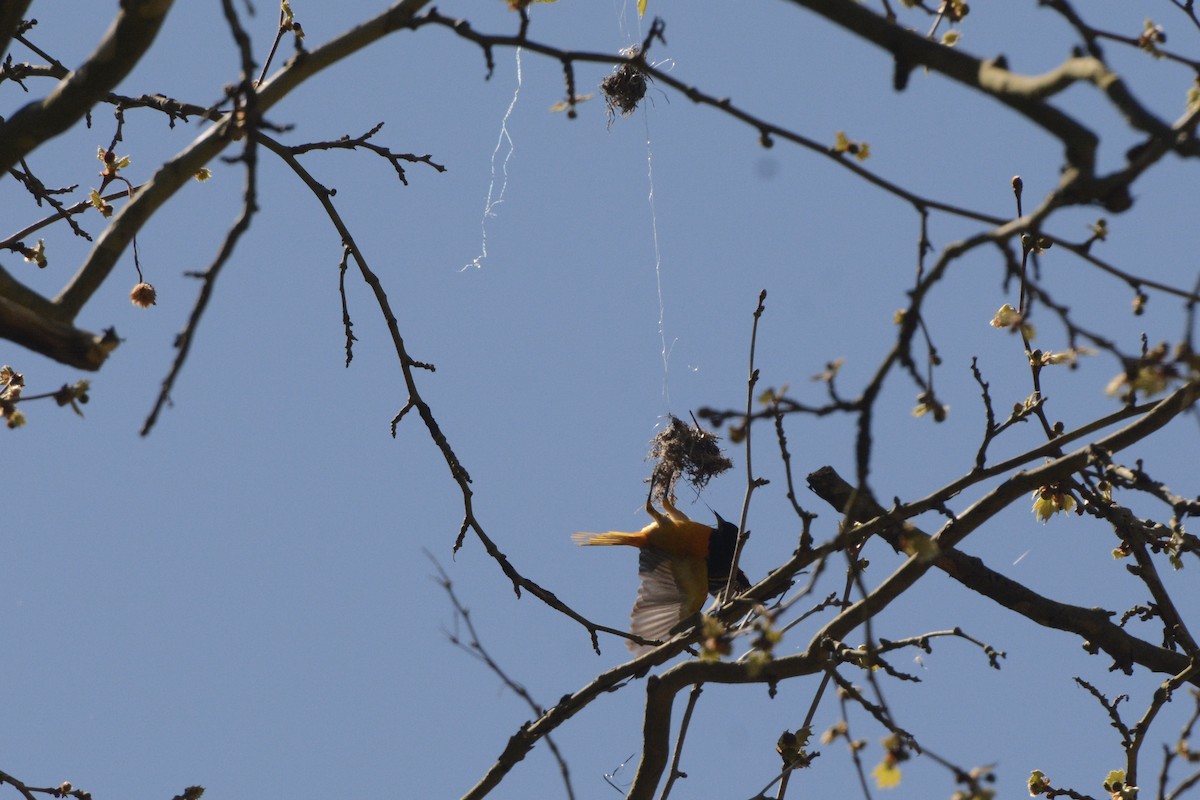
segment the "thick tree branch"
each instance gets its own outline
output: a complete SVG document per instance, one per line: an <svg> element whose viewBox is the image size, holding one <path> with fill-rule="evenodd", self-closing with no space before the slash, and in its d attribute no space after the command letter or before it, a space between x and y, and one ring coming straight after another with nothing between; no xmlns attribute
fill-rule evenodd
<svg viewBox="0 0 1200 800"><path fill-rule="evenodd" d="M102 366L111 350L119 343L114 334L99 335L78 329L67 323L51 319L23 305L0 296L0 338L18 342L24 347L70 366L91 371L97 370Z"/></svg>
<svg viewBox="0 0 1200 800"><path fill-rule="evenodd" d="M53 318L54 308L51 302L13 277L7 270L0 266L0 297L24 306L32 312ZM21 345L38 351L23 341L17 340Z"/></svg>
<svg viewBox="0 0 1200 800"><path fill-rule="evenodd" d="M903 28L863 5L845 0L791 0L836 24L892 53L896 60L897 84L901 87L909 71L918 66L927 67L963 84L991 95L1049 132L1065 145L1067 162L1089 177L1093 174L1098 140L1094 133L1064 113L1042 102L1043 98L1084 77L1099 81L1101 75L1077 68L1064 66L1044 76L1031 77L1014 74L995 61L987 62Z"/></svg>
<svg viewBox="0 0 1200 800"><path fill-rule="evenodd" d="M1072 203L1100 202L1115 213L1126 210L1132 202L1127 188L1146 168L1170 150L1188 156L1200 155L1200 142L1193 135L1198 115L1192 110L1172 126L1158 117L1135 97L1121 78L1110 70L1096 54L1069 58L1052 71L1034 77L1010 72L1003 57L985 61L903 28L864 5L847 0L791 0L892 53L896 60L896 87L902 89L912 68L922 65L1001 101L1054 136L1064 145L1066 162L1072 169L1065 171L1061 188L1071 188L1062 199ZM1080 81L1094 85L1133 128L1148 133L1148 139L1139 147L1130 151L1128 167L1100 179L1095 176L1095 158L1099 141L1095 134L1073 117L1045 103L1045 99Z"/></svg>
<svg viewBox="0 0 1200 800"><path fill-rule="evenodd" d="M1043 76L1023 76L1012 73L995 61L987 62L903 28L870 10L866 6L844 0L791 0L847 30L891 52L897 61L897 72L907 72L918 66L927 67L963 84L990 94L1040 126L1065 143L1068 162L1090 175L1094 164L1095 150L1098 143L1096 135L1064 113L1041 102L1042 98L1061 90L1068 83L1079 78L1053 71Z"/></svg>

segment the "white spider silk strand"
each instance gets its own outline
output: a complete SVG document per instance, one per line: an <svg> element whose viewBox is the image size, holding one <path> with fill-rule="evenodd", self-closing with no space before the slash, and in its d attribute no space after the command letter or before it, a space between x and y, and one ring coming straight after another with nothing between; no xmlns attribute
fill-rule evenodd
<svg viewBox="0 0 1200 800"><path fill-rule="evenodd" d="M496 216L494 209L503 202L508 180L508 164L515 151L515 146L507 128L507 124L518 100L522 84L521 47L517 47L515 59L517 81L511 101L502 119L500 131L491 159L491 175L486 202L481 221L481 253L461 269L465 270L470 267L481 268L488 255L487 246L487 220ZM496 158L505 142L509 146L501 165L501 185L498 195L495 195L496 171Z"/></svg>

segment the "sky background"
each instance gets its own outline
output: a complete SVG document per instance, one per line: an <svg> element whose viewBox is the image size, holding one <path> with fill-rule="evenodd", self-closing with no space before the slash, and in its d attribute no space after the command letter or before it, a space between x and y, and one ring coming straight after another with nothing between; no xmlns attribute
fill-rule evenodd
<svg viewBox="0 0 1200 800"><path fill-rule="evenodd" d="M85 420L43 402L26 406L27 427L0 436L6 469L0 586L0 769L36 786L70 781L102 798L167 798L198 782L214 797L459 796L476 782L531 713L491 672L447 641L455 619L427 552L447 571L491 655L545 707L627 656L622 642L605 638L596 657L584 629L529 597L520 599L475 539L451 557L463 510L458 488L416 416L388 431L406 396L385 326L367 287L350 271L346 289L358 341L346 370L338 286L339 238L311 195L284 165L261 150L260 213L223 274L169 408L149 438L138 438L199 287L182 273L206 267L240 209L241 169L213 161L213 180L186 186L138 236L142 267L159 304L142 312L126 299L137 278L129 253L76 322L94 331L113 325L125 341L94 380ZM412 357L438 365L417 379L473 483L476 517L520 571L596 622L624 626L638 583L632 551L576 549L571 531L641 528L647 444L668 414L744 406L751 315L760 289L769 291L758 339L759 388L789 386L796 400L820 402L824 387L807 379L842 356L841 389L853 396L889 348L915 270L918 215L826 159L783 142L763 150L755 130L655 85L638 113L609 123L602 99L580 105L578 120L548 111L565 93L558 62L501 48L490 82L480 49L441 28L395 34L308 82L269 113L292 143L359 135L383 120L376 142L445 164L445 174L414 163L402 187L387 163L367 153L311 153L303 162L324 183L386 289ZM871 144L869 169L916 192L1001 217L1014 214L1010 178L1022 174L1030 207L1057 183L1061 147L999 105L921 71L896 95L887 56L789 3L650 0L649 14L665 17L667 43L652 52L678 78L810 138L832 144L837 130ZM883 682L897 720L931 750L965 767L996 763L1000 796L1019 796L1031 769L1092 795L1124 758L1102 709L1070 680L1078 674L1140 714L1160 677L1114 675L1073 636L1039 630L933 572L879 618L877 635L895 638L958 626L1009 654L998 673L969 644L945 639L919 663L897 656L923 683ZM951 415L943 426L911 415L918 389L894 375L881 401L872 484L881 499L922 497L969 469L984 421L969 362L977 356L1000 410L1031 392L1020 340L988 326L997 308L1017 299L995 250L981 249L958 261L925 308L942 359L937 388ZM1023 500L962 545L994 568L1060 601L1121 611L1147 599L1109 554L1115 540L1105 526L1075 516L1038 524ZM773 701L762 687L708 687L697 710L675 797L751 797L777 773L776 737L800 725L818 680L787 682ZM1136 185L1134 209L1108 221L1113 236L1097 252L1123 269L1185 287L1196 277L1195 167L1169 158ZM212 104L238 71L218 2L177 3L149 55L117 90ZM556 733L579 798L617 797L602 777L635 756L614 781L627 786L639 753L643 682L598 700ZM1181 303L1152 293L1146 316L1131 315L1129 289L1059 250L1042 259L1047 288L1127 349L1181 335ZM960 48L1032 74L1055 66L1076 42L1059 17L1028 2L972 4ZM532 9L531 38L565 47L614 53L643 37L633 2L568 0ZM753 498L744 568L755 581L794 550L798 531L771 436L756 437L754 474L772 481ZM33 2L31 39L69 66L82 62L107 26L116 3L71 3ZM98 186L96 150L112 138L112 114L98 107L92 119L31 155L29 165L48 185ZM1046 373L1050 415L1072 427L1118 408L1102 389L1121 367L1109 357ZM138 183L203 129L131 109L117 153L133 157L125 175ZM787 429L797 479L825 464L853 474L851 420L790 418ZM1164 119L1179 117L1192 77L1186 70L1110 46L1111 63ZM1197 423L1187 418L1128 453L1185 496L1194 492ZM1146 15L1166 24L1172 49L1196 54L1200 35L1169 3L1090 2L1089 20L1136 36ZM1102 134L1101 166L1115 167L1134 140L1089 87L1072 87L1057 102ZM4 267L52 296L86 255L89 244L60 230L46 236L50 266L41 274L9 255ZM378 2L292 3L313 47L385 8ZM681 505L696 518L737 517L746 483L744 449L729 447L736 469ZM559 771L541 745L492 794L500 799L563 796ZM793 786L813 797L858 791L844 743L833 744ZM2 341L0 360L24 372L31 394L83 376ZM501 2L446 2L439 9L486 32L515 32L518 20ZM892 797L950 796L953 779L929 761L910 762ZM0 200L11 230L44 215L6 181ZM262 2L248 26L261 63L275 31L276 9ZM936 248L979 230L978 225L935 214L929 232ZM1082 241L1098 209L1056 215L1051 232ZM1023 425L994 445L995 460L1038 444L1038 431ZM856 709L850 732L871 742L863 761L878 763L882 731ZM1165 579L1191 609L1200 601L1193 565ZM51 88L0 84L4 115ZM804 489L819 540L831 536L838 517ZM867 550L876 582L901 562L879 543ZM798 626L779 651L803 650L819 621ZM486 260L480 223L491 183L504 197L486 224ZM591 92L609 70L581 64L578 90ZM1062 331L1041 318L1038 346L1063 348ZM819 732L842 717L830 696L814 720ZM1183 707L1164 715L1160 736L1176 735ZM979 486L954 501L962 510L987 489ZM835 569L814 596L841 588ZM98 235L100 217L85 213L80 223ZM1142 767L1156 774L1157 738ZM17 44L14 61L39 60Z"/></svg>

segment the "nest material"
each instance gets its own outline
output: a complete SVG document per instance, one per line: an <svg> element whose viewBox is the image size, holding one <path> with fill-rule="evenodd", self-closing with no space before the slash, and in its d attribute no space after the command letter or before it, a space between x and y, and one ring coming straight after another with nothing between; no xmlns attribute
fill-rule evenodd
<svg viewBox="0 0 1200 800"><path fill-rule="evenodd" d="M609 116L610 126L618 110L622 117L627 117L634 112L647 92L647 80L641 69L630 63L625 63L601 81L600 88L605 98Z"/></svg>
<svg viewBox="0 0 1200 800"><path fill-rule="evenodd" d="M733 463L723 455L718 443L720 437L695 425L689 425L671 415L669 424L654 437L647 458L657 462L649 478L654 498L660 501L665 497L673 496L677 481L682 475L698 491L703 489L710 479L731 468Z"/></svg>

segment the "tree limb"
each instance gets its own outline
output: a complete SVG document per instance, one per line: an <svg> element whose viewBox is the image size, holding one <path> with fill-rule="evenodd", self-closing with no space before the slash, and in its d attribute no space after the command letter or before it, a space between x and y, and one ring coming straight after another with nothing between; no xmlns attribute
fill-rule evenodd
<svg viewBox="0 0 1200 800"><path fill-rule="evenodd" d="M1067 162L1089 177L1093 174L1098 139L1094 133L1066 114L1042 102L1042 97L1059 90L1066 76L1050 75L1037 78L1015 75L994 61L987 62L904 29L862 5L844 0L791 0L824 17L838 26L867 40L892 53L897 62L898 86L903 85L899 78L917 66L925 66L963 84L991 95L1044 129L1065 144Z"/></svg>
<svg viewBox="0 0 1200 800"><path fill-rule="evenodd" d="M97 335L39 314L25 306L0 296L0 337L21 343L24 347L70 366L95 372L104 364L109 352L117 346L115 334Z"/></svg>

